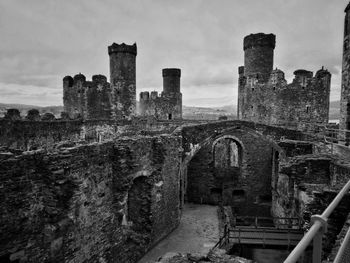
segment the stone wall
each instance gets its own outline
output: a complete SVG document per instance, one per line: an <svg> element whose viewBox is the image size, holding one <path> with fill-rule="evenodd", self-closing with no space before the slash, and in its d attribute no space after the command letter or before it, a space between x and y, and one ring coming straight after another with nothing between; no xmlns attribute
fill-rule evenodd
<svg viewBox="0 0 350 263"><path fill-rule="evenodd" d="M186 197L189 202L201 203L219 205L217 204L229 205L233 207L235 213L241 215L254 215L270 216L271 194L272 154L272 150L274 146L271 142L260 135L243 128L222 134L216 139L205 145L196 153L188 164L187 171L187 192ZM233 165L220 165L213 160L217 154L226 159L232 158L230 151L224 152L217 145L223 141L228 145L232 142L236 144L239 149L235 158L239 159L235 162L231 159ZM267 203L262 205L263 201Z"/></svg>
<svg viewBox="0 0 350 263"><path fill-rule="evenodd" d="M181 152L181 141L179 137L165 136L123 138L105 143L84 145L61 149L50 153L43 150L28 152L19 155L6 153L0 154L0 176L1 180L0 205L0 258L2 262L17 260L28 262L135 262L148 249L177 226L180 217L179 202L179 172Z"/></svg>
<svg viewBox="0 0 350 263"><path fill-rule="evenodd" d="M170 94L166 94L162 93L159 97L157 92L151 92L151 96L149 96L149 92L140 92L140 116L154 116L156 119L163 120L182 119L182 93Z"/></svg>
<svg viewBox="0 0 350 263"><path fill-rule="evenodd" d="M166 68L162 70L163 82L163 91L159 97L158 92L154 91L150 93L146 91L140 93L140 116L153 116L157 119L162 120L177 120L182 119L182 95L180 91L180 84L181 70L176 68Z"/></svg>
<svg viewBox="0 0 350 263"><path fill-rule="evenodd" d="M273 203L272 212L275 217L299 217L303 219L305 223L304 225L305 229L309 229L311 215L317 214L321 214L331 202L340 190L350 179L350 163L334 155L324 154L314 154L298 155L298 151L294 151L295 155L290 155L280 161L277 178L273 178ZM330 254L336 239L349 213L350 197L344 198L331 215L328 221L328 230L324 236L323 241L323 257L326 258ZM297 148L298 143L294 143L295 147ZM290 150L291 145L287 146Z"/></svg>
<svg viewBox="0 0 350 263"><path fill-rule="evenodd" d="M298 70L294 71L295 77L292 83L288 84L285 79L284 72L278 69L272 70L273 62L274 35L261 34L249 35L244 39L245 61L245 67L239 67L238 115L240 119L269 124L290 125L294 125L299 122L327 124L329 115L329 101L331 74L323 68L317 71L314 78L312 72L304 70ZM248 38L249 45L246 43Z"/></svg>
<svg viewBox="0 0 350 263"><path fill-rule="evenodd" d="M111 89L106 77L102 75L95 75L92 77L92 81L86 81L86 77L82 74L78 74L73 77L69 76L64 77L63 82L63 95L64 111L72 120L80 117L86 120L97 119L111 119L111 114L112 108L110 95L111 93Z"/></svg>
<svg viewBox="0 0 350 263"><path fill-rule="evenodd" d="M350 38L350 6L349 3L345 10L344 27L343 51L342 68L342 77L341 90L340 113L341 113L339 125L340 129L346 130L344 129L350 130L350 66L349 68L350 60L350 42L349 44ZM350 135L348 134L346 139L348 144L350 140Z"/></svg>
<svg viewBox="0 0 350 263"><path fill-rule="evenodd" d="M153 119L146 119L136 118L130 121L128 120L120 120L116 121L110 120L95 120L83 121L82 119L76 120L63 120L43 121L17 120L0 119L0 147L25 151L39 149L50 149L55 148L57 144L71 142L99 142L119 137L122 135L135 135L139 134L147 135L167 133L171 133L175 129L183 123L171 122L158 122Z"/></svg>

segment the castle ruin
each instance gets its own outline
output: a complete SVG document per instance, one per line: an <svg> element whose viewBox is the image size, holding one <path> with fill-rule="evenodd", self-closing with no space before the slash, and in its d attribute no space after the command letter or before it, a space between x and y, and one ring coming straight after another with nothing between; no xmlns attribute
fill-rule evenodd
<svg viewBox="0 0 350 263"><path fill-rule="evenodd" d="M311 71L297 70L293 82L288 85L281 70L273 70L275 35L259 33L244 37L245 65L239 68L239 120L223 121L196 121L182 119L182 95L180 89L181 69L171 68L163 69L163 94L142 92L140 96L141 115L136 117L136 45L112 44L108 49L110 60L110 81L104 75L94 75L90 82L81 74L63 79L63 91L64 111L63 118L57 119L51 114L40 115L37 110L31 110L24 119L16 109L10 109L0 122L0 262L108 262L135 263L159 242L179 226L186 202L215 205L220 209L221 235L237 217L261 216L268 217L276 229L285 219L300 218L300 229L307 231L314 219L312 215L321 214L350 179L350 149L345 145L349 131L337 130L335 134L327 127L331 73L322 68L313 76ZM350 213L350 199L347 195L326 222L328 231L323 235L322 254L323 262L332 262L349 227ZM347 49L344 45L341 129L348 129L349 112L342 107L348 104L349 87L347 65ZM348 7L346 13L345 43L347 43ZM219 262L214 259L206 258L207 262ZM306 127L295 123L314 124Z"/></svg>
<svg viewBox="0 0 350 263"><path fill-rule="evenodd" d="M301 123L310 123L327 124L329 113L329 102L331 75L328 71L323 68L317 71L315 75L310 71L300 69L294 72L295 77L292 83L288 84L285 78L284 72L277 68L273 70L274 53L275 43L275 35L259 33L249 35L244 38L244 66L239 67L238 104L237 114L239 119L265 123L275 125L285 125L292 126Z"/></svg>
<svg viewBox="0 0 350 263"><path fill-rule="evenodd" d="M150 93L148 91L140 93L140 112L141 116L154 116L156 119L163 120L182 119L182 95L180 91L180 84L181 70L176 68L167 68L162 70L163 82L163 91L159 97L158 92L154 91Z"/></svg>

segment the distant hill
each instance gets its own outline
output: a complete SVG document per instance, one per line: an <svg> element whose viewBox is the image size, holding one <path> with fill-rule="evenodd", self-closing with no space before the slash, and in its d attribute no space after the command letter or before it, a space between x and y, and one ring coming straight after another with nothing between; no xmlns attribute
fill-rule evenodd
<svg viewBox="0 0 350 263"><path fill-rule="evenodd" d="M223 116L227 116L229 120L230 119L235 119L236 117L236 106L234 105L225 105L227 106L217 107L203 107L187 106L183 106L183 118L188 119L203 119L216 120L220 117Z"/></svg>

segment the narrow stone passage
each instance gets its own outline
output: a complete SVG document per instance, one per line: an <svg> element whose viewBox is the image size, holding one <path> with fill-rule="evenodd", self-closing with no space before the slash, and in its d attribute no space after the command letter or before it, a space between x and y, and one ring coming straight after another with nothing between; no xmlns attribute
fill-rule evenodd
<svg viewBox="0 0 350 263"><path fill-rule="evenodd" d="M189 204L185 204L180 224L178 228L173 231L170 235L163 240L145 255L138 263L145 263L152 262L165 254L169 252L194 253L207 253L215 244L219 238L219 224L216 206Z"/></svg>

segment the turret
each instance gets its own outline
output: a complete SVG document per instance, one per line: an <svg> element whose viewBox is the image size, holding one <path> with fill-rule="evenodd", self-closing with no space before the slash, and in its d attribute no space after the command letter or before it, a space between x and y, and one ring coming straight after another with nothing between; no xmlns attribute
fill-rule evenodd
<svg viewBox="0 0 350 263"><path fill-rule="evenodd" d="M118 119L129 118L135 115L136 107L136 62L137 48L136 43L132 45L120 44L113 43L112 45L108 47L108 52L110 59L110 82L111 88L112 106L113 110L112 114L114 119Z"/></svg>
<svg viewBox="0 0 350 263"><path fill-rule="evenodd" d="M110 86L107 81L107 77L103 75L92 75L92 81L86 82L86 115L83 117L86 119L111 119L111 107L110 90Z"/></svg>
<svg viewBox="0 0 350 263"><path fill-rule="evenodd" d="M238 69L238 71L239 77L243 77L244 75L244 66L240 66Z"/></svg>
<svg viewBox="0 0 350 263"><path fill-rule="evenodd" d="M149 92L147 91L143 92L141 92L140 95L140 101L143 100L149 100Z"/></svg>
<svg viewBox="0 0 350 263"><path fill-rule="evenodd" d="M302 69L301 69L294 71L294 73L295 76L293 82L298 82L302 87L306 87L307 86L309 81L311 80L313 76L313 72Z"/></svg>
<svg viewBox="0 0 350 263"><path fill-rule="evenodd" d="M32 121L40 121L41 119L41 117L39 111L36 109L32 109L28 111L27 114L26 119Z"/></svg>
<svg viewBox="0 0 350 263"><path fill-rule="evenodd" d="M273 64L275 43L275 34L269 34L259 33L249 35L244 38L244 43L243 47L245 53L244 60L244 75L249 76L253 75L258 76L259 80L261 78L266 81L268 78L273 68Z"/></svg>
<svg viewBox="0 0 350 263"><path fill-rule="evenodd" d="M162 70L163 82L163 92L168 94L173 93L180 93L180 84L181 70L176 68L166 68Z"/></svg>
<svg viewBox="0 0 350 263"><path fill-rule="evenodd" d="M70 76L65 76L63 79L63 99L64 111L71 117L73 117L74 108L77 106L77 93L75 89L74 88L74 81L72 77Z"/></svg>
<svg viewBox="0 0 350 263"><path fill-rule="evenodd" d="M79 118L81 117L85 119L86 117L87 108L86 89L86 78L83 74L79 73L73 77L73 81L74 91L77 95L76 102L74 102L74 107L72 117L75 118Z"/></svg>
<svg viewBox="0 0 350 263"><path fill-rule="evenodd" d="M20 111L17 109L7 109L7 113L6 113L4 118L12 121L21 120L21 118Z"/></svg>
<svg viewBox="0 0 350 263"><path fill-rule="evenodd" d="M99 75L101 74L97 75L93 75L92 78L92 82L94 82L98 84L103 84L107 83L107 77L103 75Z"/></svg>
<svg viewBox="0 0 350 263"><path fill-rule="evenodd" d="M151 99L154 100L158 97L158 92L156 91L152 91L151 94Z"/></svg>
<svg viewBox="0 0 350 263"><path fill-rule="evenodd" d="M279 83L284 83L286 82L285 77L285 75L283 71L279 69L276 68L276 69L271 72L270 76L271 84L274 85L278 84Z"/></svg>

